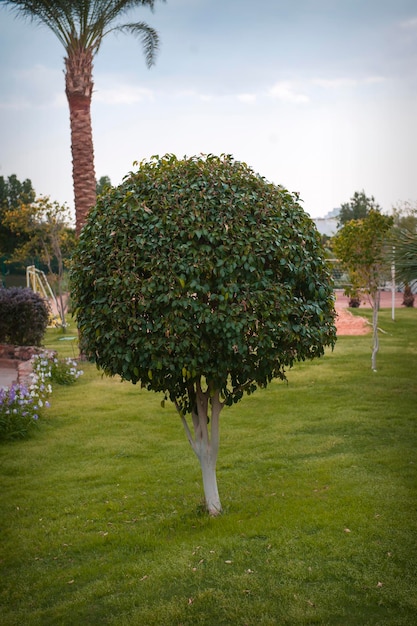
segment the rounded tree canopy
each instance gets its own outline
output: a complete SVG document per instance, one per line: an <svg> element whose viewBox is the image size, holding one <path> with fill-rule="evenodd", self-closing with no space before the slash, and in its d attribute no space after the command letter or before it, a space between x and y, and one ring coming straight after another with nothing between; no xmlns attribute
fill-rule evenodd
<svg viewBox="0 0 417 626"><path fill-rule="evenodd" d="M324 260L319 236L312 221L298 204L296 196L256 175L247 165L225 155L177 159L173 154L141 163L137 172L130 173L119 187L108 189L90 212L74 255L72 273L73 299L85 354L107 373L142 385L151 390L164 392L186 412L190 410L187 389L203 376L210 388L219 390L227 405L238 401L245 391L250 392L276 378L285 378L285 369L296 361L322 356L325 346L335 343L334 307L331 279Z"/></svg>

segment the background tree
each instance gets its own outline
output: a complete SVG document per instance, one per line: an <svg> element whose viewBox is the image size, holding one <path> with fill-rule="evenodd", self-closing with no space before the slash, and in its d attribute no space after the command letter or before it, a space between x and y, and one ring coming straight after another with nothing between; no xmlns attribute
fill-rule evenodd
<svg viewBox="0 0 417 626"><path fill-rule="evenodd" d="M96 194L98 195L102 193L107 189L105 188L111 187L111 181L109 176L105 175L105 176L100 177L96 184Z"/></svg>
<svg viewBox="0 0 417 626"><path fill-rule="evenodd" d="M13 209L17 209L22 205L30 204L34 201L36 196L31 182L28 178L22 182L18 180L17 176L14 174L6 178L0 175L0 255L5 256L10 256L19 243L16 235L9 227L6 223L4 217L6 212Z"/></svg>
<svg viewBox="0 0 417 626"><path fill-rule="evenodd" d="M338 216L338 228L352 220L356 220L366 218L372 210L380 211L380 207L376 202L374 196L367 197L363 190L359 192L355 192L349 203L342 204Z"/></svg>
<svg viewBox="0 0 417 626"><path fill-rule="evenodd" d="M53 0L1 0L19 14L39 24L47 26L57 37L66 50L65 65L65 84L70 113L72 162L76 223L76 230L78 234L89 210L96 202L96 186L91 118L90 110L93 87L92 71L93 67L93 58L97 53L105 36L114 31L128 33L139 36L144 47L146 62L149 68L154 62L158 43L158 36L155 30L143 22L127 23L121 25L114 23L129 10L141 6L149 6L152 10L156 0Z"/></svg>
<svg viewBox="0 0 417 626"><path fill-rule="evenodd" d="M120 185L100 197L82 232L72 266L72 293L85 354L110 375L120 374L124 379L163 394L175 403L190 444L201 464L207 509L213 516L221 510L216 478L216 465L219 443L219 415L223 406L238 402L244 394L265 386L274 378L285 379L285 369L296 361L319 357L335 340L333 293L318 234L312 221L287 190L268 183L244 164L234 161L231 156L179 159L168 155L145 162Z"/></svg>
<svg viewBox="0 0 417 626"><path fill-rule="evenodd" d="M401 230L405 230L411 232L417 232L417 203L412 203L408 201L398 203L393 207L392 211L393 221L393 227L394 231L398 229Z"/></svg>
<svg viewBox="0 0 417 626"><path fill-rule="evenodd" d="M46 197L41 197L35 203L22 205L17 208L11 209L4 214L5 223L21 242L16 247L12 256L12 260L21 260L25 262L32 257L39 258L48 268L49 274L48 278L55 296L62 327L65 328L66 322L67 300L64 296L64 278L65 260L68 259L73 250L75 243L75 232L70 226L70 213L68 207Z"/></svg>
<svg viewBox="0 0 417 626"><path fill-rule="evenodd" d="M384 270L386 270L390 256L388 250L388 235L392 226L393 218L382 214L377 209L370 209L367 217L357 220L352 220L345 224L333 238L333 248L337 257L348 272L353 292L363 292L368 296L373 312L373 345L371 365L373 370L376 371L376 356L379 348L378 327L378 315L380 295L380 286Z"/></svg>

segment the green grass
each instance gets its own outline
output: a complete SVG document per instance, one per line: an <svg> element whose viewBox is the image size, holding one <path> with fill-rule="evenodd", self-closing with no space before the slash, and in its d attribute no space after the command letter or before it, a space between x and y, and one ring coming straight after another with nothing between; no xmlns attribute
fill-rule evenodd
<svg viewBox="0 0 417 626"><path fill-rule="evenodd" d="M52 407L30 440L0 445L1 497L0 623L4 626L114 625L121 626L268 625L413 626L417 619L416 421L417 411L417 310L399 310L393 323L387 310L380 313L381 340L377 374L371 371L371 336L340 338L333 353L316 362L299 364L288 373L288 384L277 382L222 413L218 482L225 514L214 520L201 513L202 489L199 468L173 407L160 408L160 397L128 384L102 377L90 364L75 386L58 388L51 397ZM59 331L49 331L47 344L70 357L74 348L70 341L59 341Z"/></svg>

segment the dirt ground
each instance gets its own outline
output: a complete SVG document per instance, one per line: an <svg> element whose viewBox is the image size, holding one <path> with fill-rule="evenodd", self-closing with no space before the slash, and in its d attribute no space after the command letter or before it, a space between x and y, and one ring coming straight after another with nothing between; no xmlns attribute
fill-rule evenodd
<svg viewBox="0 0 417 626"><path fill-rule="evenodd" d="M336 290L336 298L335 307L337 314L336 323L337 335L361 335L368 334L372 329L368 321L358 315L354 315L347 309L349 305L349 298L343 294L343 291ZM381 300L380 304L381 308L392 308L392 293L389 291L383 291L381 294ZM402 307L403 294L398 291L395 295L395 308ZM365 296L361 301L360 308L370 308L370 305Z"/></svg>

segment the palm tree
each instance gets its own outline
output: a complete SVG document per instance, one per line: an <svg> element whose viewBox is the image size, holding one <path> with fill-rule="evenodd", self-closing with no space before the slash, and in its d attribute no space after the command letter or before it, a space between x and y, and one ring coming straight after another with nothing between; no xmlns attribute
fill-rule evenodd
<svg viewBox="0 0 417 626"><path fill-rule="evenodd" d="M104 37L111 32L117 31L132 34L140 38L144 48L146 64L149 68L154 62L159 41L157 32L144 22L114 24L117 20L129 10L141 6L148 6L153 9L156 0L2 0L4 4L9 5L16 13L37 23L47 26L58 38L65 48L65 84L70 113L72 164L73 162L73 179L77 234L79 234L89 210L96 202L96 186L91 118L91 101L93 89L93 58L97 53Z"/></svg>
<svg viewBox="0 0 417 626"><path fill-rule="evenodd" d="M399 280L401 280L407 283L417 280L417 232L405 229L400 229L394 237L395 253L395 260L396 274Z"/></svg>

